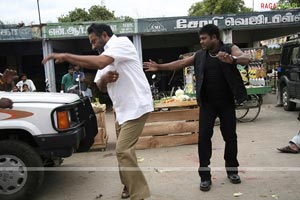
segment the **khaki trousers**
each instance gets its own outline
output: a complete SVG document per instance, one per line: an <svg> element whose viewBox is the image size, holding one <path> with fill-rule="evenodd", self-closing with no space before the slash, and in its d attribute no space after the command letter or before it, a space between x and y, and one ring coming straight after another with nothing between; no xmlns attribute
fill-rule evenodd
<svg viewBox="0 0 300 200"><path fill-rule="evenodd" d="M116 148L116 153L118 161L121 182L126 186L129 191L130 197L131 200L140 200L145 198L150 197L150 193L147 182L142 172L138 166L137 160L135 152L135 146L137 142L139 137L141 134L144 127L146 121L150 113L147 113L136 119L128 121L117 127L119 134L117 139Z"/></svg>

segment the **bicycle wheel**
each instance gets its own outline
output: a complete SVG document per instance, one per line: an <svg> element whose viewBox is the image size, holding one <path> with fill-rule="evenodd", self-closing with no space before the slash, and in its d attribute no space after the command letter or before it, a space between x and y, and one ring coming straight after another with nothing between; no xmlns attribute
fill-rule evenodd
<svg viewBox="0 0 300 200"><path fill-rule="evenodd" d="M236 119L239 120L243 118L248 114L249 110L249 108L236 108Z"/></svg>
<svg viewBox="0 0 300 200"><path fill-rule="evenodd" d="M242 122L251 122L255 120L258 116L260 112L261 108L262 101L262 97L259 95L249 95L249 99L245 104L241 106L237 106L236 110L237 116L237 121Z"/></svg>

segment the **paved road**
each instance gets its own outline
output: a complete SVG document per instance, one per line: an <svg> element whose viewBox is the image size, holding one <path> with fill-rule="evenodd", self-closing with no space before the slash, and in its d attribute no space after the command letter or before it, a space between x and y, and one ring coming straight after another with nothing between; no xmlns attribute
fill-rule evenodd
<svg viewBox="0 0 300 200"><path fill-rule="evenodd" d="M300 154L284 154L276 152L276 148L286 145L288 141L300 128L299 123L296 119L298 112L286 112L272 104L265 104L258 119L254 122L248 123L238 123L237 132L238 130L240 171L242 183L238 185L233 185L226 179L223 156L224 144L218 127L216 127L213 139L212 175L213 183L211 191L202 193L199 188L197 145L191 145L166 148L140 150L136 152L140 159L140 165L143 169L152 193L151 200L189 200L194 199L217 200L228 200L233 199L233 193L241 193L237 199L254 200L273 200L277 199L288 200L298 200L300 196ZM64 163L60 169L65 171L50 171L46 173L45 180L42 188L36 195L34 200L92 200L96 199L107 200L119 200L122 187L119 180L116 157L114 152L115 138L113 115L108 112L107 117L108 132L110 136L107 150L103 152L98 151L78 154L66 159ZM275 101L266 101L272 103Z"/></svg>

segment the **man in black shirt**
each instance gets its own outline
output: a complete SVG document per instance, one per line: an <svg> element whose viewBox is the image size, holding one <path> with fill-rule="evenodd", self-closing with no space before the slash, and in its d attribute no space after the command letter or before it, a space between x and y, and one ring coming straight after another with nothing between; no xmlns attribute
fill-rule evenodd
<svg viewBox="0 0 300 200"><path fill-rule="evenodd" d="M236 65L238 64L245 65L250 62L250 56L243 53L237 45L229 44L223 44L219 37L220 35L218 27L209 23L199 31L199 38L202 49L198 51L192 56L184 59L163 64L158 64L150 60L150 62L144 62L144 67L146 71L169 70L175 70L194 65L196 80L196 93L198 105L200 106L198 151L200 163L199 174L201 179L200 190L209 192L211 184L211 175L209 167L212 150L211 138L213 134L213 129L216 118L220 117L220 127L223 138L225 142L225 149L224 156L227 175L231 183L237 184L241 182L240 178L238 174L237 145L235 106L235 101L240 104L247 100L247 93L241 77Z"/></svg>

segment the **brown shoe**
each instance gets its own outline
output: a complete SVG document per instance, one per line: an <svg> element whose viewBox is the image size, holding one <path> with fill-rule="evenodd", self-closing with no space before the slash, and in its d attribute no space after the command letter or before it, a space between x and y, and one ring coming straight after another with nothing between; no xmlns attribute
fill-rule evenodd
<svg viewBox="0 0 300 200"><path fill-rule="evenodd" d="M126 199L130 197L129 191L128 190L126 186L124 186L121 196L122 199Z"/></svg>

